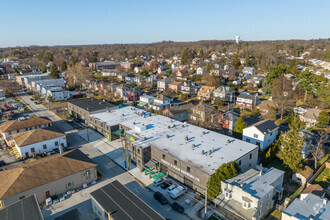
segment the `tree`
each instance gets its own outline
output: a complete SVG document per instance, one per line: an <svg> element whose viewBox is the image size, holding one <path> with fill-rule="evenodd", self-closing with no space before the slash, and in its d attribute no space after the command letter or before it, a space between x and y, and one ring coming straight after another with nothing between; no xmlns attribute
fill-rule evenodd
<svg viewBox="0 0 330 220"><path fill-rule="evenodd" d="M54 62L51 67L50 74L51 77L55 79L56 79L60 78L60 74L59 76L60 71L59 71L57 66Z"/></svg>
<svg viewBox="0 0 330 220"><path fill-rule="evenodd" d="M67 77L69 86L74 86L76 89L77 85L81 89L83 84L88 80L92 77L91 76L90 72L88 72L86 68L79 63L74 64L76 65L70 66L68 67L67 72Z"/></svg>
<svg viewBox="0 0 330 220"><path fill-rule="evenodd" d="M315 171L317 169L318 161L321 155L320 154L323 148L323 144L328 140L327 137L327 133L322 130L319 130L318 132L319 138L318 138L316 147L314 147L314 146L310 148L310 151L313 157L314 161L314 167Z"/></svg>
<svg viewBox="0 0 330 220"><path fill-rule="evenodd" d="M250 57L248 53L246 53L245 58L245 64L246 66L250 66Z"/></svg>
<svg viewBox="0 0 330 220"><path fill-rule="evenodd" d="M299 83L299 87L305 91L304 100L305 103L308 94L312 94L315 90L316 89L318 89L318 85L316 77L313 73L307 70L308 71L301 72L299 75L298 79Z"/></svg>
<svg viewBox="0 0 330 220"><path fill-rule="evenodd" d="M240 170L240 168L237 162L233 160L233 162L224 163L216 170L214 174L212 174L207 183L207 192L208 198L213 199L218 196L221 190L221 181L223 181L234 177L239 174Z"/></svg>
<svg viewBox="0 0 330 220"><path fill-rule="evenodd" d="M241 65L240 60L238 54L235 54L234 59L234 66L236 70L238 70L240 65Z"/></svg>
<svg viewBox="0 0 330 220"><path fill-rule="evenodd" d="M240 117L237 121L235 126L233 130L233 134L235 138L242 139L242 137L243 129L246 127L246 123L244 121L242 117Z"/></svg>
<svg viewBox="0 0 330 220"><path fill-rule="evenodd" d="M270 163L276 156L276 155L280 149L280 141L278 140L272 144L267 150L264 158L261 159L261 162L264 166Z"/></svg>
<svg viewBox="0 0 330 220"><path fill-rule="evenodd" d="M48 102L51 103L54 101L52 96L50 94L47 98Z"/></svg>
<svg viewBox="0 0 330 220"><path fill-rule="evenodd" d="M272 84L272 88L271 93L274 101L277 105L280 111L281 117L281 119L283 119L283 115L285 111L291 108L293 108L293 106L295 99L295 91L293 90L293 86L291 82L284 77L280 77L282 78L275 79Z"/></svg>
<svg viewBox="0 0 330 220"><path fill-rule="evenodd" d="M181 53L181 64L186 65L188 65L193 57L193 55L190 49L188 48L184 48Z"/></svg>
<svg viewBox="0 0 330 220"><path fill-rule="evenodd" d="M279 152L279 157L283 162L285 164L290 167L290 169L294 172L298 172L301 170L302 166L301 160L302 160L301 150L302 150L303 141L302 137L300 137L299 133L301 130L300 122L298 118L295 117L289 125L290 130L281 135L280 138L281 148Z"/></svg>
<svg viewBox="0 0 330 220"><path fill-rule="evenodd" d="M200 58L204 58L204 53L203 49L200 49L199 54L198 54Z"/></svg>
<svg viewBox="0 0 330 220"><path fill-rule="evenodd" d="M63 61L62 63L61 70L64 71L67 69L67 65L66 61Z"/></svg>
<svg viewBox="0 0 330 220"><path fill-rule="evenodd" d="M318 122L317 127L321 128L325 128L328 125L329 121L329 113L327 111L323 110L324 111L321 111L318 117Z"/></svg>
<svg viewBox="0 0 330 220"><path fill-rule="evenodd" d="M276 111L275 107L270 107L268 112L265 116L266 119L275 120L276 118Z"/></svg>
<svg viewBox="0 0 330 220"><path fill-rule="evenodd" d="M273 81L278 78L283 77L287 69L286 65L282 64L277 65L279 66L271 66L269 69L269 71L266 76L263 83L263 86L266 92L270 92L272 87Z"/></svg>

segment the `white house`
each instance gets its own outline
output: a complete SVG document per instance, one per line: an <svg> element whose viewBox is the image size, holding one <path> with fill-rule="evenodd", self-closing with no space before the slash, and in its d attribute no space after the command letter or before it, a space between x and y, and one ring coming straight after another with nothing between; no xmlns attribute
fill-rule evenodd
<svg viewBox="0 0 330 220"><path fill-rule="evenodd" d="M254 67L244 67L242 71L244 73L242 74L247 74L252 75L256 73L256 71Z"/></svg>
<svg viewBox="0 0 330 220"><path fill-rule="evenodd" d="M154 110L160 110L170 106L170 105L173 100L173 98L162 94L154 98L154 102L151 105Z"/></svg>
<svg viewBox="0 0 330 220"><path fill-rule="evenodd" d="M60 146L67 147L67 143L66 136L64 133L59 132L41 128L42 129L37 129L24 132L12 135L14 145L17 150L21 158L27 158L35 154L39 154L52 151L59 148Z"/></svg>
<svg viewBox="0 0 330 220"><path fill-rule="evenodd" d="M276 138L278 134L278 128L275 123L269 120L264 120L259 122L258 122L248 127L243 129L243 141L258 145L260 150L262 151L266 149L273 143Z"/></svg>
<svg viewBox="0 0 330 220"><path fill-rule="evenodd" d="M47 93L47 99L50 95L51 96L53 101L59 101L66 100L70 99L70 92L66 90L48 90Z"/></svg>
<svg viewBox="0 0 330 220"><path fill-rule="evenodd" d="M207 71L208 70L204 67L198 67L196 70L196 74L198 75L202 75L206 73Z"/></svg>

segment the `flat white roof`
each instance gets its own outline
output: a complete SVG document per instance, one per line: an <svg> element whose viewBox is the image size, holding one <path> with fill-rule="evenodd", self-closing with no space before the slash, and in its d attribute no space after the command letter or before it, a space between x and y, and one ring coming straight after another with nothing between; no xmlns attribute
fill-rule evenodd
<svg viewBox="0 0 330 220"><path fill-rule="evenodd" d="M134 107L131 107L127 106L127 107L112 109L99 113L91 114L90 117L99 121L106 124L111 127L111 126L115 126L119 124L121 124L126 121L135 118L142 113L146 111L144 111Z"/></svg>
<svg viewBox="0 0 330 220"><path fill-rule="evenodd" d="M131 130L125 132L139 138L140 140L133 142L134 145L142 147L146 147L151 146L160 150L210 175L214 173L215 171L221 164L237 160L246 154L258 148L258 146L215 132L199 127L187 123L183 123L160 115L152 115L150 116L138 116L124 122L120 123Z"/></svg>

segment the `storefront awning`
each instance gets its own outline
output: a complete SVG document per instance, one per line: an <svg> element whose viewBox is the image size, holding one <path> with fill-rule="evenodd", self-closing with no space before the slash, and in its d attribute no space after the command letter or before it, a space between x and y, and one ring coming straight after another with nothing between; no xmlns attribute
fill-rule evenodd
<svg viewBox="0 0 330 220"><path fill-rule="evenodd" d="M120 133L121 135L124 131L124 129L120 129L114 132L113 133L118 136L120 136Z"/></svg>
<svg viewBox="0 0 330 220"><path fill-rule="evenodd" d="M158 162L154 160L151 160L144 165L144 166L148 168L152 168L155 167L156 164L158 164Z"/></svg>

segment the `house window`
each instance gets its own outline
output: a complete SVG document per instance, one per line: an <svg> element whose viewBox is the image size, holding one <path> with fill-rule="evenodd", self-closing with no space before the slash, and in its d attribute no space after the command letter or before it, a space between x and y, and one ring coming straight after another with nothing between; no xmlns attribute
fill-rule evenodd
<svg viewBox="0 0 330 220"><path fill-rule="evenodd" d="M21 200L25 198L25 197L26 196L22 196L18 198Z"/></svg>
<svg viewBox="0 0 330 220"><path fill-rule="evenodd" d="M248 209L251 208L251 203L249 202L243 201L243 207L244 209Z"/></svg>
<svg viewBox="0 0 330 220"><path fill-rule="evenodd" d="M254 134L254 136L253 134L254 138L258 138L258 134Z"/></svg>
<svg viewBox="0 0 330 220"><path fill-rule="evenodd" d="M90 171L88 169L85 173L86 179L89 179L90 177Z"/></svg>
<svg viewBox="0 0 330 220"><path fill-rule="evenodd" d="M19 130L17 130L17 133L19 133Z"/></svg>
<svg viewBox="0 0 330 220"><path fill-rule="evenodd" d="M35 148L31 148L31 153L35 153Z"/></svg>
<svg viewBox="0 0 330 220"><path fill-rule="evenodd" d="M137 149L137 153L140 154L140 149Z"/></svg>
<svg viewBox="0 0 330 220"><path fill-rule="evenodd" d="M35 126L35 130L36 129L39 127Z"/></svg>
<svg viewBox="0 0 330 220"><path fill-rule="evenodd" d="M260 147L260 142L256 142L256 145Z"/></svg>
<svg viewBox="0 0 330 220"><path fill-rule="evenodd" d="M162 159L165 159L165 154L162 154Z"/></svg>
<svg viewBox="0 0 330 220"><path fill-rule="evenodd" d="M69 188L74 186L74 182L72 182L74 181L70 182L66 184L66 188Z"/></svg>
<svg viewBox="0 0 330 220"><path fill-rule="evenodd" d="M226 192L225 195L225 199L227 199L228 200L232 198L232 192Z"/></svg>
<svg viewBox="0 0 330 220"><path fill-rule="evenodd" d="M55 143L55 146L58 146L59 144L57 140Z"/></svg>
<svg viewBox="0 0 330 220"><path fill-rule="evenodd" d="M8 132L9 135L11 135L11 132Z"/></svg>
<svg viewBox="0 0 330 220"><path fill-rule="evenodd" d="M246 142L250 143L250 139L248 138L247 137Z"/></svg>
<svg viewBox="0 0 330 220"><path fill-rule="evenodd" d="M39 125L39 128L41 128L41 125Z"/></svg>
<svg viewBox="0 0 330 220"><path fill-rule="evenodd" d="M177 166L177 162L178 161L174 160L174 165Z"/></svg>
<svg viewBox="0 0 330 220"><path fill-rule="evenodd" d="M272 136L272 132L270 132L270 136Z"/></svg>
<svg viewBox="0 0 330 220"><path fill-rule="evenodd" d="M43 150L44 148L46 151L47 147L45 143L43 146Z"/></svg>
<svg viewBox="0 0 330 220"><path fill-rule="evenodd" d="M28 128L25 128L25 131L28 131Z"/></svg>
<svg viewBox="0 0 330 220"><path fill-rule="evenodd" d="M252 154L251 152L249 158L252 159Z"/></svg>
<svg viewBox="0 0 330 220"><path fill-rule="evenodd" d="M238 164L241 165L241 160L239 160Z"/></svg>
<svg viewBox="0 0 330 220"><path fill-rule="evenodd" d="M187 172L190 173L190 167L187 166Z"/></svg>

